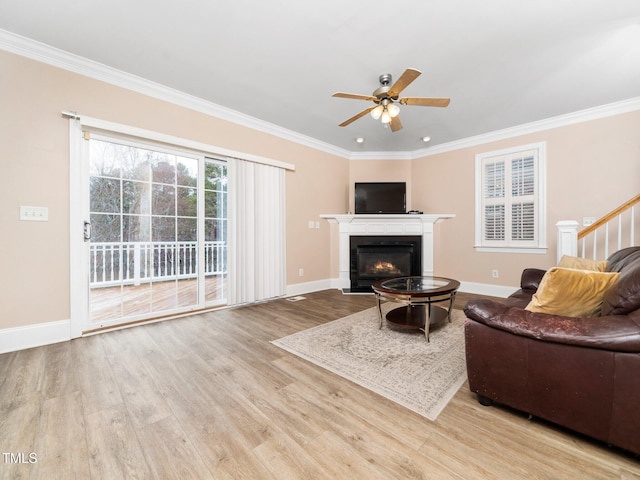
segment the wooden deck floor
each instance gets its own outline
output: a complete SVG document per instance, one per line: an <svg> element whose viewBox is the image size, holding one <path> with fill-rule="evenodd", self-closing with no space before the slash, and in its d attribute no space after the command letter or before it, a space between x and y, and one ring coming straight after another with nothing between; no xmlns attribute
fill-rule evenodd
<svg viewBox="0 0 640 480"><path fill-rule="evenodd" d="M192 279L156 282L152 284L130 285L92 288L90 292L90 315L92 322L105 322L117 319L157 313L159 315L180 307L186 307L197 304L197 280ZM211 276L205 278L205 298L207 302L223 300L227 290L225 278Z"/></svg>

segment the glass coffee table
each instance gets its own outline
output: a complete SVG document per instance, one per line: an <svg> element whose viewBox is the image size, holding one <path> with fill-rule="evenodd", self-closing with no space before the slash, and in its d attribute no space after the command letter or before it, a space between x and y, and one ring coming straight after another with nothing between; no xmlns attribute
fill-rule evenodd
<svg viewBox="0 0 640 480"><path fill-rule="evenodd" d="M373 283L372 288L376 296L381 329L385 318L389 324L397 328L406 329L422 330L428 342L430 325L445 319L451 322L451 311L456 293L460 285L459 281L443 277L425 276L406 277L380 280ZM381 306L381 300L389 300L404 305L390 311L383 317ZM448 302L447 309L432 304Z"/></svg>

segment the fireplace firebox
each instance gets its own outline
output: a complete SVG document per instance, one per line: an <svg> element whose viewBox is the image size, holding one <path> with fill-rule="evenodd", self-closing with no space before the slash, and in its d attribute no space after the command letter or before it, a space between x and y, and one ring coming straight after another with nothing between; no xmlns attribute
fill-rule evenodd
<svg viewBox="0 0 640 480"><path fill-rule="evenodd" d="M422 236L350 236L350 281L350 292L372 292L371 285L376 281L381 279L408 276L416 276L421 274L422 264L421 254L422 248Z"/></svg>

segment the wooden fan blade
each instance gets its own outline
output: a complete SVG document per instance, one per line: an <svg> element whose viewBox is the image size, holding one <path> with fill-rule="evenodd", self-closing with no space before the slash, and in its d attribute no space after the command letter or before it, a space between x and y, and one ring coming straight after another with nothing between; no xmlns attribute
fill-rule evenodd
<svg viewBox="0 0 640 480"><path fill-rule="evenodd" d="M373 110L378 105L375 105L369 108L368 108L352 117L345 121L338 125L341 127L347 126L348 125L364 116Z"/></svg>
<svg viewBox="0 0 640 480"><path fill-rule="evenodd" d="M409 68L399 77L390 89L387 95L392 98L397 98L401 91L403 90L421 74L421 72L417 70Z"/></svg>
<svg viewBox="0 0 640 480"><path fill-rule="evenodd" d="M399 116L398 116L391 118L390 127L393 133L403 128Z"/></svg>
<svg viewBox="0 0 640 480"><path fill-rule="evenodd" d="M399 99L399 103L405 105L418 105L422 106L443 107L447 107L450 102L450 98L415 98L408 97Z"/></svg>
<svg viewBox="0 0 640 480"><path fill-rule="evenodd" d="M376 101L377 99L378 98L372 96L366 95L355 94L347 93L337 92L332 95L334 97L353 99L362 100L372 101Z"/></svg>

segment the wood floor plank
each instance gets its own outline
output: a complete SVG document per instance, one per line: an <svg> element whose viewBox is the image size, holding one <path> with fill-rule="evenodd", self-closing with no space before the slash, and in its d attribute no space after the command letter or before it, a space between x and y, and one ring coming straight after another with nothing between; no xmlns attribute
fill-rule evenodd
<svg viewBox="0 0 640 480"><path fill-rule="evenodd" d="M226 419L225 411L219 411L214 406L208 415L185 419L180 422L189 433L191 441L198 450L199 454L211 473L211 478L218 480L255 480L259 479L270 480L280 480L278 476L271 473L244 442L244 438L239 435L237 431Z"/></svg>
<svg viewBox="0 0 640 480"><path fill-rule="evenodd" d="M495 478L514 477L526 475L535 478L545 478L545 472L552 471L557 478L570 478L576 475L580 478L600 479L611 478L618 473L604 461L591 464L589 460L596 455L602 455L609 460L618 452L612 451L605 445L588 439L551 424L535 419L529 420L526 414L511 410L509 415L504 415L505 409L481 406L470 393L465 383L451 403L453 408L449 410L448 415L456 414L457 422L449 422L444 418L438 418L447 426L438 432L439 440L425 444L421 450L427 454L438 458L449 457L449 462L455 462L451 455L457 456L462 463L472 461L475 466L482 469L476 478ZM494 449L478 457L477 452L482 452L487 438L491 439ZM615 462L618 469L624 465L624 455ZM527 437L527 442L521 442L523 435ZM453 443L456 447L451 449L446 446ZM557 451L563 451L562 457L557 455ZM462 404L458 405L461 398L465 400ZM473 402L467 402L471 398Z"/></svg>
<svg viewBox="0 0 640 480"><path fill-rule="evenodd" d="M2 394L4 398L11 398L35 392L40 392L40 388L46 365L45 362L45 352L49 350L49 347L39 347L1 355L0 357L8 356L9 360L5 369L6 375L3 384Z"/></svg>
<svg viewBox="0 0 640 480"><path fill-rule="evenodd" d="M78 388L82 396L82 402L85 413L88 414L117 405L123 402L115 377L114 372L108 360L101 337L97 336L81 338L71 342L69 349L72 355L72 368L75 373Z"/></svg>
<svg viewBox="0 0 640 480"><path fill-rule="evenodd" d="M326 475L322 466L315 458L314 452L306 449L301 446L289 436L281 434L273 437L256 447L253 451L265 466L271 473L273 477L282 480L318 480L332 477Z"/></svg>
<svg viewBox="0 0 640 480"><path fill-rule="evenodd" d="M45 398L52 398L61 396L78 390L76 371L72 352L67 343L57 343L47 347L44 351L42 360L45 366L43 369L38 388Z"/></svg>
<svg viewBox="0 0 640 480"><path fill-rule="evenodd" d="M37 454L38 464L0 463L0 478L32 478L143 479L196 478L223 480L378 479L481 480L509 478L566 480L580 478L611 480L640 480L640 462L637 457L504 407L482 407L464 384L434 422L273 345L271 341L375 306L373 295L344 295L335 289L307 294L298 303L283 299L242 307L221 309L184 318L105 333L68 342L0 355L0 447L5 452ZM458 295L455 306L461 308L472 295Z"/></svg>
<svg viewBox="0 0 640 480"><path fill-rule="evenodd" d="M115 479L146 479L153 478L143 452L143 447L139 441L125 405L122 404L87 415L86 419L87 441L89 453L90 476L91 480L100 479L108 480ZM51 472L55 472L47 463L46 468ZM49 477L39 477L44 479Z"/></svg>
<svg viewBox="0 0 640 480"><path fill-rule="evenodd" d="M210 471L200 457L197 447L191 442L190 437L183 429L181 424L173 417L167 418L141 428L136 432L137 438L141 445L152 478L167 480L178 480L185 479L196 480L200 479L205 480L211 479Z"/></svg>
<svg viewBox="0 0 640 480"><path fill-rule="evenodd" d="M316 406L325 405L331 408L331 412L325 412L324 416L336 412L336 417L332 421L339 424L342 420L342 416L351 416L355 415L398 436L400 441L415 448L423 443L429 432L421 425L428 425L428 420L411 411L396 404L342 378L333 378L333 374L325 371L316 366L303 363L294 357L288 355L274 362L278 368L285 369L297 377L297 382L286 390L295 389Z"/></svg>
<svg viewBox="0 0 640 480"><path fill-rule="evenodd" d="M140 357L146 351L159 349L139 326L126 331L111 332L117 334L104 337L107 357L126 407L131 414L131 420L136 428L158 421L170 416L172 412L158 386L154 381Z"/></svg>
<svg viewBox="0 0 640 480"><path fill-rule="evenodd" d="M360 478L374 480L385 480L389 478L388 472L382 470L374 462L370 462L361 456L357 450L348 442L334 432L328 431L309 443L309 448L315 452L315 457L322 466L324 477L340 479Z"/></svg>
<svg viewBox="0 0 640 480"><path fill-rule="evenodd" d="M38 428L40 423L41 407L43 401L40 393L36 391L17 396L7 395L8 390L0 390L0 444L3 456L0 460L0 479L15 479L28 478L32 469L32 463L15 463L4 458L4 454L20 454L28 456L33 453L37 453L35 445Z"/></svg>
<svg viewBox="0 0 640 480"><path fill-rule="evenodd" d="M31 478L46 478L54 470L55 478L83 480L90 477L89 458L81 396L79 391L73 393L48 399L42 404L34 449L39 460L33 464L30 474Z"/></svg>
<svg viewBox="0 0 640 480"><path fill-rule="evenodd" d="M378 416L374 415L365 420L366 415L361 415L343 407L343 395L328 398L320 394L310 386L301 382L297 382L284 389L288 392L295 390L303 398L314 406L305 408L305 412L315 420L319 417L325 419L327 431L331 431L358 452L358 457L375 466L380 472L384 472L384 478L396 478L411 479L434 478L442 479L457 478L446 467L442 467L417 452L418 447L431 436L430 427L431 422L425 419L420 422L413 421L412 425L419 425L417 429L404 435L396 430L388 428L383 418L389 416L393 417L396 412L391 411ZM367 410L376 401L364 398L360 402L361 410ZM425 476L426 471L432 471L433 477ZM402 423L406 427L410 423Z"/></svg>

